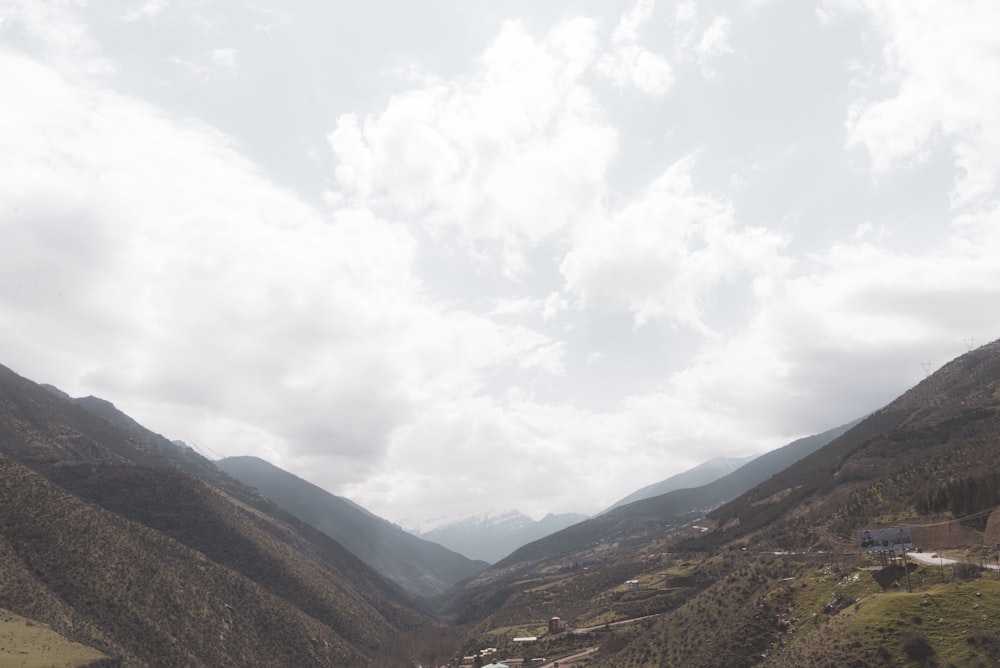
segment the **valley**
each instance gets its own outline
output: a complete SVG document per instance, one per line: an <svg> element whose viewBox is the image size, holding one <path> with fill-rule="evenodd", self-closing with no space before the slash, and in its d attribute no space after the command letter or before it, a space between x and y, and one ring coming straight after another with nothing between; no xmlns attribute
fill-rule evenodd
<svg viewBox="0 0 1000 668"><path fill-rule="evenodd" d="M523 544L492 563L477 561L415 535L257 458L235 458L214 462L143 427L104 400L74 399L2 369L0 386L0 608L4 615L0 656L29 657L69 651L64 665L175 666L384 666L503 665L732 667L996 665L1000 660L1000 489L1000 343L991 343L961 356L889 404L865 417L720 471L715 479L624 503ZM915 544L907 559L860 553L859 530L906 526Z"/></svg>

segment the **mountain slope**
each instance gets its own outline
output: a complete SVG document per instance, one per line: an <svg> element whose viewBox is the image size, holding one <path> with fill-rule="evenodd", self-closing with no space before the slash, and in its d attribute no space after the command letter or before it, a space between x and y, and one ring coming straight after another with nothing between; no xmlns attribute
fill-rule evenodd
<svg viewBox="0 0 1000 668"><path fill-rule="evenodd" d="M466 621L479 619L504 600L504 587L530 574L548 574L565 571L578 566L608 563L626 554L657 549L678 539L687 522L737 496L828 443L851 427L853 423L834 428L820 434L800 439L753 459L735 471L705 486L677 490L622 506L523 546L489 568L457 586L449 595L449 605L456 619Z"/></svg>
<svg viewBox="0 0 1000 668"><path fill-rule="evenodd" d="M1000 432L1000 340L959 357L821 449L708 515L719 527L689 544L693 547L718 545L739 537L750 536L788 547L852 544L862 523L895 515L903 518L932 513L966 514L1000 503L1000 459L1000 443L995 436Z"/></svg>
<svg viewBox="0 0 1000 668"><path fill-rule="evenodd" d="M745 492L827 445L861 421L857 420L814 435L801 438L773 451L764 454L750 461L735 471L701 487L690 489L680 489L660 496L648 498L614 510L608 513L619 517L641 518L652 517L681 517L692 512L709 510Z"/></svg>
<svg viewBox="0 0 1000 668"><path fill-rule="evenodd" d="M678 506L675 493L620 509L629 513L589 544L571 527L551 552L584 544L556 559L539 552L534 561L506 559L464 585L453 600L462 620L472 623L463 649L495 640L501 654L519 651L505 630L538 636L537 652L559 660L592 647L587 665L629 668L666 665L711 668L849 665L864 668L919 665L1000 666L1000 634L995 623L1000 580L979 565L993 562L1000 490L1000 341L958 358L880 410L731 501L696 519L699 526L679 526L665 533L656 511ZM907 525L915 542L931 552L945 548L962 562L952 565L883 559L860 553L859 530ZM545 618L558 615L573 632L546 633ZM636 507L646 516L646 524L635 522Z"/></svg>
<svg viewBox="0 0 1000 668"><path fill-rule="evenodd" d="M423 596L432 596L440 593L456 582L481 570L487 564L475 562L434 542L416 537L348 500L334 495L296 476L255 457L229 457L215 463L221 470L257 490L293 515L328 535L384 575L412 593Z"/></svg>
<svg viewBox="0 0 1000 668"><path fill-rule="evenodd" d="M601 513L605 513L615 508L680 489L704 486L738 469L753 459L753 457L739 458L720 458L711 459L693 468L642 488L630 494L613 504Z"/></svg>
<svg viewBox="0 0 1000 668"><path fill-rule="evenodd" d="M1000 584L977 565L995 559L995 541L983 531L1000 502L1000 340L962 355L833 441L711 513L705 521L716 528L675 545L674 549L697 551L696 563L715 563L728 568L729 591L722 580L661 617L622 651L595 664L622 667L656 664L716 667L733 665L785 667L807 665L948 665L979 666L1000 665L1000 637L997 633L995 597ZM951 548L973 563L957 564L949 571L937 565L910 561L907 567L861 556L857 533L864 528L908 526L915 543L930 551Z"/></svg>
<svg viewBox="0 0 1000 668"><path fill-rule="evenodd" d="M586 516L572 513L560 514L549 514L537 521L515 510L499 513L488 513L474 516L437 527L419 535L423 538L436 542L471 558L491 562L495 562L524 545L584 520Z"/></svg>
<svg viewBox="0 0 1000 668"><path fill-rule="evenodd" d="M4 484L0 508L0 607L48 624L65 636L117 656L152 665L349 665L363 664L400 632L426 624L430 621L412 608L409 597L329 537L294 518L191 451L183 451L161 437L108 412L111 405L76 402L0 367L0 454Z"/></svg>
<svg viewBox="0 0 1000 668"><path fill-rule="evenodd" d="M0 547L4 585L0 590L0 606L48 624L64 635L113 655L156 665L282 665L283 657L302 665L361 664L364 657L332 629L226 567L216 564L174 540L87 503L5 456L0 455L0 506L4 507ZM276 638L275 629L280 628L287 639Z"/></svg>

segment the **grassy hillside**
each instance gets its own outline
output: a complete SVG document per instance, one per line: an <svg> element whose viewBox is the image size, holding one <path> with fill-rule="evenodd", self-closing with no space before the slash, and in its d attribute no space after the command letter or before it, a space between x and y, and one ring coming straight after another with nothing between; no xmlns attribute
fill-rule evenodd
<svg viewBox="0 0 1000 668"><path fill-rule="evenodd" d="M843 563L810 564L779 557L716 557L720 565L728 561L728 572L683 605L661 617L645 632L617 653L605 653L593 665L632 668L671 665L710 668L750 666L797 668L804 666L853 666L860 668L883 666L995 666L1000 659L1000 629L995 622L1000 616L1000 580L994 575L971 574L971 581L954 580L934 567L909 564L913 591L907 593L901 567L882 569L865 559L848 566Z"/></svg>
<svg viewBox="0 0 1000 668"><path fill-rule="evenodd" d="M46 625L37 623L6 610L0 609L0 666L15 666L27 668L78 668L84 666L109 665L114 662L102 653L94 649L67 639L54 631Z"/></svg>

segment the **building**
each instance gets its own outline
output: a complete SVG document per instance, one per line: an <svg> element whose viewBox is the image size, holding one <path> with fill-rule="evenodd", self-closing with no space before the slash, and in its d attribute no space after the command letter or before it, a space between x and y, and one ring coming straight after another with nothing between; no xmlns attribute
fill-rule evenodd
<svg viewBox="0 0 1000 668"><path fill-rule="evenodd" d="M564 626L562 621L559 617L555 616L550 618L548 622L548 633L558 633L564 630Z"/></svg>

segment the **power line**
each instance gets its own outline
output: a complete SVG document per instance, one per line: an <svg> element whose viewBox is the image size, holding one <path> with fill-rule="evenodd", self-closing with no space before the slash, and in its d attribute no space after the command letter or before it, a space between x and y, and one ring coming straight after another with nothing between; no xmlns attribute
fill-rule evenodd
<svg viewBox="0 0 1000 668"><path fill-rule="evenodd" d="M1000 509L1000 505L993 506L962 517L943 521L923 524L916 524L898 523L897 526L909 528L918 528L942 526L950 524L958 523L987 516ZM854 539L837 534L829 533L826 536L830 541L836 544L847 545L852 545L856 543Z"/></svg>
<svg viewBox="0 0 1000 668"><path fill-rule="evenodd" d="M900 526L911 527L928 527L939 526L975 519L989 515L1000 508L1000 505L998 505L963 517L940 522L925 524L900 524Z"/></svg>

